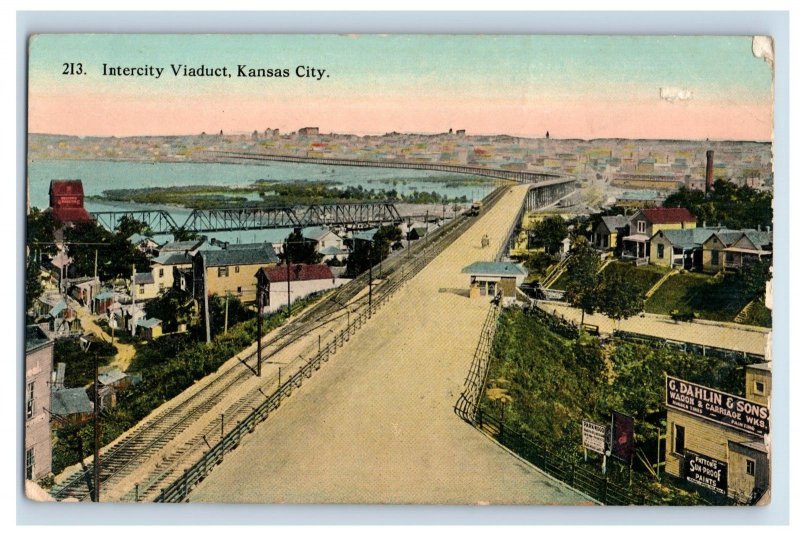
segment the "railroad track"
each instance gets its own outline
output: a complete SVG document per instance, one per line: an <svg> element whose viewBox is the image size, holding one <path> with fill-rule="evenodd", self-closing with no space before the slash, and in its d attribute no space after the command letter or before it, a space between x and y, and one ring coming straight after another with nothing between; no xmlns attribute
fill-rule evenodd
<svg viewBox="0 0 800 536"><path fill-rule="evenodd" d="M100 480L101 490L119 483L180 434L196 423L224 398L230 389L253 377L252 367L235 365L224 370L215 378L180 402L129 430L124 437L101 454ZM369 276L365 272L327 295L292 322L277 329L274 334L266 338L266 351L262 356L262 362L267 362L272 356L326 324L340 320L349 310L353 313L362 312L367 305L368 295L354 299L369 284ZM383 261L383 280L373 289L373 300L393 293L418 272L475 222L475 218L463 216L453 220L422 240L413 256L402 253ZM163 456L143 488L141 498L166 481L177 470L180 461L201 446L211 431L218 425L212 420L203 429L203 433L194 437L182 446ZM90 501L94 466L90 463L70 476L60 485L54 486L50 494L59 501L68 498ZM255 390L236 400L230 407L234 419L253 405L252 396ZM487 210L508 190L509 186L503 186L490 193L483 202ZM251 359L257 354L255 350L245 355L243 360ZM130 500L134 499L135 490L131 490L125 497Z"/></svg>

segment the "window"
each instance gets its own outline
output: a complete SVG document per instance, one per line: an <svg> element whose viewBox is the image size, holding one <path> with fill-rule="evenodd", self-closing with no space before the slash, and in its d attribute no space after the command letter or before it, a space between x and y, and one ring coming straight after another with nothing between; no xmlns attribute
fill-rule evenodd
<svg viewBox="0 0 800 536"><path fill-rule="evenodd" d="M488 294L491 296L495 296L496 290L496 283L494 282L489 282L488 285Z"/></svg>
<svg viewBox="0 0 800 536"><path fill-rule="evenodd" d="M644 221L638 221L637 224L637 232L640 233L645 233L646 231L646 222Z"/></svg>
<svg viewBox="0 0 800 536"><path fill-rule="evenodd" d="M34 382L30 382L27 386L26 399L26 414L27 418L32 418L34 411Z"/></svg>
<svg viewBox="0 0 800 536"><path fill-rule="evenodd" d="M26 479L33 480L34 466L34 451L33 447L26 450Z"/></svg>
<svg viewBox="0 0 800 536"><path fill-rule="evenodd" d="M746 459L746 474L752 476L756 475L755 474L755 460L750 459Z"/></svg>
<svg viewBox="0 0 800 536"><path fill-rule="evenodd" d="M145 294L145 287L144 285L140 285L139 288L139 294L141 295Z"/></svg>
<svg viewBox="0 0 800 536"><path fill-rule="evenodd" d="M164 283L162 282L163 283L159 283L159 290L164 290L165 286L164 288Z"/></svg>
<svg viewBox="0 0 800 536"><path fill-rule="evenodd" d="M663 259L664 257L664 251L665 249L663 244L658 244L657 247L657 256L659 259Z"/></svg>
<svg viewBox="0 0 800 536"><path fill-rule="evenodd" d="M222 266L218 268L218 277L228 277L228 267L226 266Z"/></svg>
<svg viewBox="0 0 800 536"><path fill-rule="evenodd" d="M711 264L715 265L719 264L719 251L717 250L712 250L711 253Z"/></svg>
<svg viewBox="0 0 800 536"><path fill-rule="evenodd" d="M754 392L757 394L761 394L761 395L765 394L765 386L764 382L759 381L755 381L754 384Z"/></svg>
<svg viewBox="0 0 800 536"><path fill-rule="evenodd" d="M159 276L160 278L164 276L164 270L163 268L159 268Z"/></svg>
<svg viewBox="0 0 800 536"><path fill-rule="evenodd" d="M685 427L675 424L674 427L674 445L673 452L681 455L685 455Z"/></svg>
<svg viewBox="0 0 800 536"><path fill-rule="evenodd" d="M725 257L725 262L728 263L732 263L734 259L733 256L733 254L729 252L726 252Z"/></svg>
<svg viewBox="0 0 800 536"><path fill-rule="evenodd" d="M486 282L479 282L480 296L485 296L487 291L486 286Z"/></svg>
<svg viewBox="0 0 800 536"><path fill-rule="evenodd" d="M240 286L238 287L237 288L237 293L241 294L242 292L242 287Z"/></svg>
<svg viewBox="0 0 800 536"><path fill-rule="evenodd" d="M240 266L236 265L238 266L235 266L235 273L239 273L240 271Z"/></svg>

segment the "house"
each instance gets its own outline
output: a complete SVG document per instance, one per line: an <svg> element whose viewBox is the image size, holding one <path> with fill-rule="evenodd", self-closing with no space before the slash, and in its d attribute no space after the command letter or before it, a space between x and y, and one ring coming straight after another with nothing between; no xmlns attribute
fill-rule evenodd
<svg viewBox="0 0 800 536"><path fill-rule="evenodd" d="M770 230L765 231L748 229L749 230L725 230L712 234L703 244L703 271L709 273L715 273L729 269L738 270L750 262L759 260L772 255L772 234Z"/></svg>
<svg viewBox="0 0 800 536"><path fill-rule="evenodd" d="M744 372L746 398L742 398L710 387L690 383L667 375L666 382L667 433L665 459L665 471L676 479L684 481L691 489L725 496L742 504L756 504L770 491L770 411L771 377L770 362L746 365ZM736 412L725 408L739 408Z"/></svg>
<svg viewBox="0 0 800 536"><path fill-rule="evenodd" d="M255 244L253 245L229 245L226 249L218 250L201 251L194 255L192 259L193 296L202 301L204 294L211 295L223 295L227 293L237 297L244 302L254 303L256 296L256 281L254 274L261 268L275 266L279 260L271 244Z"/></svg>
<svg viewBox="0 0 800 536"><path fill-rule="evenodd" d="M24 439L25 457L25 479L30 480L37 480L51 473L52 445L50 419L47 411L50 404L50 383L53 364L53 351L54 341L38 326L28 325L26 329L25 348L25 405L24 409L25 435Z"/></svg>
<svg viewBox="0 0 800 536"><path fill-rule="evenodd" d="M638 191L626 191L622 193L617 201L616 200L615 206L627 209L639 209L656 207L660 204L660 200L658 192L651 190L640 190Z"/></svg>
<svg viewBox="0 0 800 536"><path fill-rule="evenodd" d="M257 284L264 289L263 311L268 312L274 311L287 304L289 295L292 301L314 293L338 287L344 284L349 280L336 278L332 272L330 267L324 264L288 264L275 266L260 268L256 274Z"/></svg>
<svg viewBox="0 0 800 536"><path fill-rule="evenodd" d="M79 424L90 420L93 416L94 405L90 400L85 388L81 387L75 388L65 388L54 388L51 393L50 408L50 412L52 416L52 427L55 429L63 426Z"/></svg>
<svg viewBox="0 0 800 536"><path fill-rule="evenodd" d="M63 224L85 223L93 221L92 216L84 209L84 193L81 180L52 180L50 183L49 193L50 199L50 209L55 219Z"/></svg>
<svg viewBox="0 0 800 536"><path fill-rule="evenodd" d="M501 295L505 301L515 302L517 289L528 275L527 269L520 264L505 262L476 262L462 269L462 273L469 275L470 288L469 293L470 298L493 297Z"/></svg>
<svg viewBox="0 0 800 536"><path fill-rule="evenodd" d="M83 333L81 323L75 310L63 296L55 291L49 291L42 294L36 301L33 306L33 316L39 321L46 324L42 327L47 330L49 336L54 337L76 336Z"/></svg>
<svg viewBox="0 0 800 536"><path fill-rule="evenodd" d="M130 292L135 293L136 300L149 300L157 297L159 293L159 289L155 282L155 278L151 272L139 272L135 274L132 291Z"/></svg>
<svg viewBox="0 0 800 536"><path fill-rule="evenodd" d="M115 296L113 291L106 289L93 297L91 309L92 313L98 315L103 314L107 314L111 305L115 302Z"/></svg>
<svg viewBox="0 0 800 536"><path fill-rule="evenodd" d="M192 262L192 255L188 252L172 252L168 251L163 253L151 260L151 273L158 292L164 292L176 286L176 270L187 270L191 268ZM179 289L181 284L178 284Z"/></svg>
<svg viewBox="0 0 800 536"><path fill-rule="evenodd" d="M629 225L630 229L629 235L623 238L624 256L647 259L650 255L649 246L650 238L661 230L696 228L696 218L687 208L678 208L651 208L638 210L630 219Z"/></svg>
<svg viewBox="0 0 800 536"><path fill-rule="evenodd" d="M649 262L657 265L688 270L701 268L703 261L703 244L711 235L725 229L721 228L698 227L690 229L678 229L660 230L650 239L650 253Z"/></svg>
<svg viewBox="0 0 800 536"><path fill-rule="evenodd" d="M623 215L613 215L611 216L602 216L600 220L592 230L592 243L593 247L604 250L616 248L620 230L625 228L628 224L629 218Z"/></svg>
<svg viewBox="0 0 800 536"><path fill-rule="evenodd" d="M65 279L64 285L67 290L67 294L83 306L90 307L94 296L101 291L100 280L96 277L80 277L82 278Z"/></svg>
<svg viewBox="0 0 800 536"><path fill-rule="evenodd" d="M310 232L306 239L315 243L315 251L322 255L321 262L328 262L333 261L342 262L347 260L350 251L344 246L344 239L332 231L327 229L321 229L321 230Z"/></svg>
<svg viewBox="0 0 800 536"><path fill-rule="evenodd" d="M125 390L135 382L134 378L119 369L114 368L98 375L98 385L99 383L98 397L100 409L104 409L114 407L117 403L119 393Z"/></svg>
<svg viewBox="0 0 800 536"><path fill-rule="evenodd" d="M137 331L138 335L143 339L151 341L161 336L162 334L162 320L155 318L144 319L146 318L141 318L136 321Z"/></svg>

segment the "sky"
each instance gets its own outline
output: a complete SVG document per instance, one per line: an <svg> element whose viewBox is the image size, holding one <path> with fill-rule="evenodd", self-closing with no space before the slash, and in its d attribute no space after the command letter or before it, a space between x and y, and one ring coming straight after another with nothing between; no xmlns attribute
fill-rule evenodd
<svg viewBox="0 0 800 536"><path fill-rule="evenodd" d="M725 139L766 141L772 139L772 76L770 64L754 55L751 37L340 35L143 35L59 34L34 36L29 44L29 132L89 136L119 136L249 132L275 127L286 133L307 126L318 126L321 132L380 134L391 131L429 133L466 128L468 134L505 134L530 137L579 138ZM231 77L174 77L171 66L226 68ZM107 67L164 68L162 76L103 76L104 63ZM289 71L289 77L249 78L237 76L239 66ZM81 63L81 74L64 74L71 64ZM322 77L297 76L299 66L302 73L324 70Z"/></svg>

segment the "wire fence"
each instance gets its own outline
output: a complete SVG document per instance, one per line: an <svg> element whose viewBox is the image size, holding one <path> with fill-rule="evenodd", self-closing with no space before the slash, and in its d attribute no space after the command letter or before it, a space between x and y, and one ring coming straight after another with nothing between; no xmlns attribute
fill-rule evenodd
<svg viewBox="0 0 800 536"><path fill-rule="evenodd" d="M705 356L729 360L742 358L746 360L761 361L765 360L764 354L754 353L706 345L684 341L677 341L650 335L618 330L614 330L613 335L616 338L632 342L641 343L669 348L689 353L693 353Z"/></svg>

